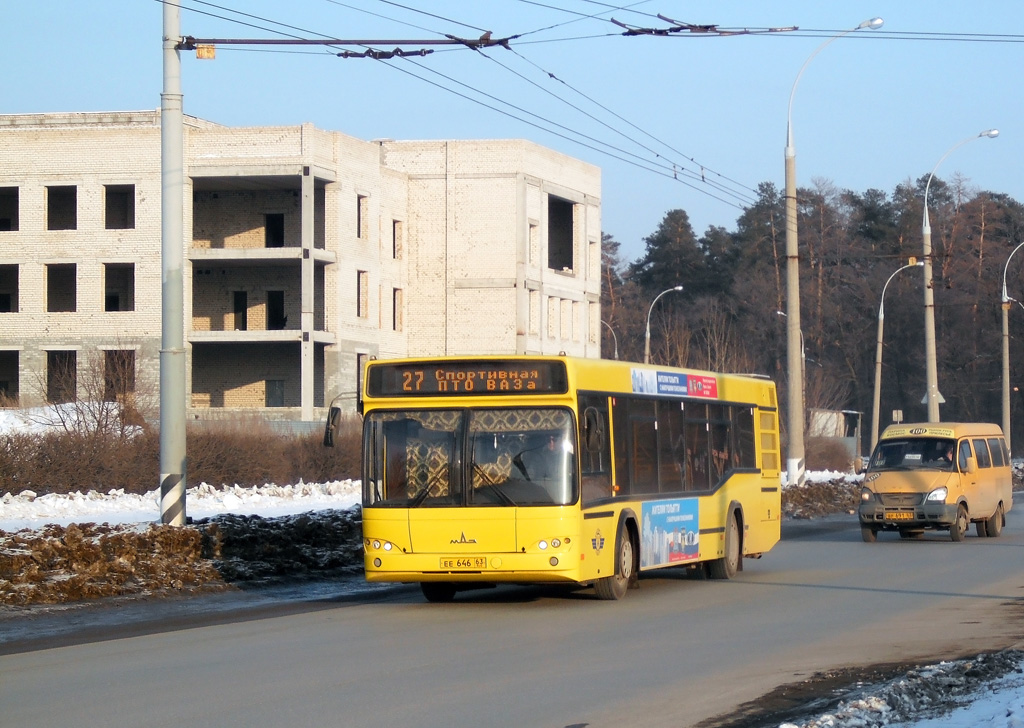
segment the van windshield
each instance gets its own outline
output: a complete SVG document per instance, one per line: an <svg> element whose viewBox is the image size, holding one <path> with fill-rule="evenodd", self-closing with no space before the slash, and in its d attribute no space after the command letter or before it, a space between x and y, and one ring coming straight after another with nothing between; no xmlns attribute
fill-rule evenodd
<svg viewBox="0 0 1024 728"><path fill-rule="evenodd" d="M907 470L934 469L951 471L955 469L955 440L948 438L931 438L923 437L887 440L880 442L873 453L869 468L874 471L885 470Z"/></svg>

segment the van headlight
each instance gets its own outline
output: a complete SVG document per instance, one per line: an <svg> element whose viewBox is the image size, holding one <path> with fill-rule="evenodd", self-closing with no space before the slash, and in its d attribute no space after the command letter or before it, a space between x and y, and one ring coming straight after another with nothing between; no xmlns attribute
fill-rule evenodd
<svg viewBox="0 0 1024 728"><path fill-rule="evenodd" d="M945 503L948 493L947 487L943 486L930 491L926 498L926 502L939 503Z"/></svg>
<svg viewBox="0 0 1024 728"><path fill-rule="evenodd" d="M873 491L866 487L861 489L860 498L862 502L869 502L873 501L875 496Z"/></svg>

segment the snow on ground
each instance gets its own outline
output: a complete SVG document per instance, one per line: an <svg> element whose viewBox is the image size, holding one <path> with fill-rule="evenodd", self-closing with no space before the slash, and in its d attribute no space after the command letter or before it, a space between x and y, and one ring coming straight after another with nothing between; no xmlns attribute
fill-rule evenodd
<svg viewBox="0 0 1024 728"><path fill-rule="evenodd" d="M88 522L116 524L160 522L160 498L158 490L143 495L127 494L122 490L112 490L105 494L97 492L37 495L29 490L18 494L5 493L0 498L0 529L10 532L26 529L36 529L49 524L67 525ZM204 483L186 490L186 515L192 518L206 518L227 513L238 515L258 515L267 518L328 509L346 509L359 502L359 481L346 480L320 484L268 485L253 488L233 487L217 488Z"/></svg>

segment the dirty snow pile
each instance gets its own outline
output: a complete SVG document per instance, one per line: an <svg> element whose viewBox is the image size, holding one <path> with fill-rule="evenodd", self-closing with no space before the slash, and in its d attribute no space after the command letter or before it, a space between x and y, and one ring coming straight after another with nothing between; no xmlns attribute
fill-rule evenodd
<svg viewBox="0 0 1024 728"><path fill-rule="evenodd" d="M1006 650L998 653L982 654L973 659L945 662L911 670L903 675L880 685L860 686L839 698L833 708L803 722L786 722L779 724L779 728L949 728L1021 728L1024 724L1024 651Z"/></svg>

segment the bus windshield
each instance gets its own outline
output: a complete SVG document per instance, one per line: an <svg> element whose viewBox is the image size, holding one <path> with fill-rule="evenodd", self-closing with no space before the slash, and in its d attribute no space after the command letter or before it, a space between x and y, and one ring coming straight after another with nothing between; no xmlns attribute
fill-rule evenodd
<svg viewBox="0 0 1024 728"><path fill-rule="evenodd" d="M411 410L370 412L365 419L363 507L480 507L569 505L577 500L576 451L575 431L569 410L559 408L478 408L457 410Z"/></svg>
<svg viewBox="0 0 1024 728"><path fill-rule="evenodd" d="M870 470L909 470L928 469L953 470L955 461L955 441L949 438L931 437L884 440L879 443L872 457L870 465Z"/></svg>

